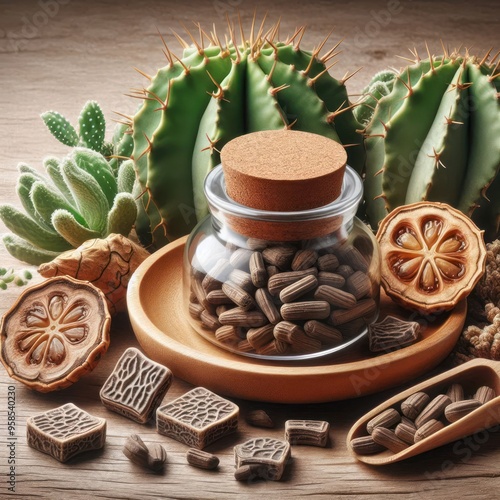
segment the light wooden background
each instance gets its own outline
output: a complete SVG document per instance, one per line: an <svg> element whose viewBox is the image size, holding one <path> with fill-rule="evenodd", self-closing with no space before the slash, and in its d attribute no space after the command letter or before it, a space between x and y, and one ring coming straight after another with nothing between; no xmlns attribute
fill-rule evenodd
<svg viewBox="0 0 500 500"><path fill-rule="evenodd" d="M156 27L164 33L169 44L176 45L169 27L181 31L181 24L199 20L209 29L214 22L222 31L226 12L233 16L239 9L247 26L256 8L259 16L267 11L271 20L282 17L282 33L292 33L295 27L306 23L309 27L303 46L314 46L334 27L332 41L345 38L339 64L333 70L337 78L362 66L363 70L348 83L351 93L359 92L377 69L405 64L396 55L410 55L405 48L415 46L424 53L426 39L432 51L438 53L441 39L452 47L464 44L480 54L492 46L500 49L500 26L497 1L328 1L300 2L296 0L259 1L227 0L181 2L144 0L125 2L106 0L0 0L0 202L15 202L16 163L23 161L39 168L44 155L64 155L67 149L50 137L38 115L51 108L75 121L84 102L90 98L99 101L109 119L113 110L131 113L137 104L124 96L129 89L145 82L131 67L135 66L151 74L164 63ZM140 499L151 498L382 498L433 499L497 497L500 484L500 433L490 432L389 467L375 469L356 462L346 451L345 437L354 420L396 391L350 401L319 405L289 406L237 401L243 411L264 407L276 421L277 428L264 434L280 438L286 418L328 419L332 426L329 448L294 447L292 463L280 483L239 484L233 478L232 446L240 441L264 433L241 422L238 434L220 441L208 448L222 458L218 472L193 469L185 463L185 446L157 435L152 425L142 426L105 410L99 402L98 391L121 353L129 345L137 345L125 315L114 320L111 349L93 374L61 393L36 394L15 383L17 400L16 493L7 491L7 388L12 382L0 369L0 498L38 498L61 499L94 498ZM25 445L25 418L69 401L109 421L106 448L63 465ZM131 464L120 452L125 437L131 433L139 433L147 442L160 441L168 449L168 463L164 474L157 475ZM0 313L7 311L20 290L0 291ZM191 387L177 379L169 392L169 397L179 396ZM0 266L23 267L0 248Z"/></svg>

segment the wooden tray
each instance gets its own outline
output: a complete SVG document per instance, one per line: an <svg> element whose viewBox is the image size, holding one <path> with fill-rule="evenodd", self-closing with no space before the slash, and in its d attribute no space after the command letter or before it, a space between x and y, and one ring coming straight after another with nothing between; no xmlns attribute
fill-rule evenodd
<svg viewBox="0 0 500 500"><path fill-rule="evenodd" d="M220 394L245 399L281 403L312 403L346 399L377 392L406 382L432 369L446 357L455 345L465 321L466 301L462 301L452 312L436 318L430 318L422 330L421 341L398 351L375 356L367 349L367 342L361 341L345 354L299 362L274 362L245 357L222 350L201 337L188 323L182 301L182 274L183 254L186 238L181 238L156 252L137 269L129 284L127 297L130 320L138 341L148 356L170 368L176 376L196 385L203 386ZM388 313L407 319L411 313L398 307L382 293L380 319Z"/></svg>

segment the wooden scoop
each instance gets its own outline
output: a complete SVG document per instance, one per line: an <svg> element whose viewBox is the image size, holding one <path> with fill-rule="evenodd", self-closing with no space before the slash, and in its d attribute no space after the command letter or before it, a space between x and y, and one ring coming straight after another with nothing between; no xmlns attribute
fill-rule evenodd
<svg viewBox="0 0 500 500"><path fill-rule="evenodd" d="M476 359L462 365L412 387L387 400L359 419L352 427L347 436L347 447L357 459L368 464L379 465L390 464L425 452L500 423L500 362L482 359ZM480 386L490 386L498 396L453 423L449 423L441 430L397 453L388 450L372 455L362 455L355 453L350 444L352 439L367 435L366 426L367 422L385 410L392 407L400 411L400 404L409 396L417 392L426 392L432 398L440 394L445 394L447 390L454 382L463 385L465 397L471 397Z"/></svg>

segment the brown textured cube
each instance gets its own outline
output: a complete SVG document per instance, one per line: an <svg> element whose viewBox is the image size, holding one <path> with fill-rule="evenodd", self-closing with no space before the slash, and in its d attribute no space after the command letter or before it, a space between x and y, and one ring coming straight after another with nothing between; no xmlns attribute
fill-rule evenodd
<svg viewBox="0 0 500 500"><path fill-rule="evenodd" d="M86 451L99 449L103 447L106 439L106 419L95 417L77 407L73 403L69 403L36 416L27 419L27 442L29 446L42 452L50 455L62 463L77 455Z"/></svg>
<svg viewBox="0 0 500 500"><path fill-rule="evenodd" d="M218 439L237 430L239 410L238 406L202 387L198 387L171 402L164 405L157 410L157 429L159 433L173 438L192 447L202 449Z"/></svg>
<svg viewBox="0 0 500 500"><path fill-rule="evenodd" d="M135 348L128 348L120 358L112 372L101 389L100 394L101 401L107 408L140 423L144 423L154 416L154 413L168 390L172 382L172 372L166 367L151 360Z"/></svg>
<svg viewBox="0 0 500 500"><path fill-rule="evenodd" d="M263 466L259 476L272 480L279 480L282 476L286 465L291 455L291 451L290 444L286 441L276 439L267 437L260 437L251 439L234 447L236 469L246 465L258 464Z"/></svg>
<svg viewBox="0 0 500 500"><path fill-rule="evenodd" d="M327 421L305 420L289 420L285 422L285 439L293 445L308 445L321 447L325 447L327 443L329 434L330 425Z"/></svg>

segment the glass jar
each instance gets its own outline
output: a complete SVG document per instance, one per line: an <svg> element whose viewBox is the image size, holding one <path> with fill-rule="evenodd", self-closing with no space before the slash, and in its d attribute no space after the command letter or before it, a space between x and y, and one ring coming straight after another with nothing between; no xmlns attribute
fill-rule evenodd
<svg viewBox="0 0 500 500"><path fill-rule="evenodd" d="M330 204L317 208L292 212L278 212L254 209L237 203L227 195L223 172L220 165L209 173L205 182L205 193L211 213L195 227L188 240L184 256L184 303L191 326L204 338L226 350L250 357L274 360L290 360L309 359L341 351L366 336L368 324L377 320L379 308L380 256L376 239L370 229L355 216L363 191L362 180L354 170L347 166L343 180L340 196Z"/></svg>

